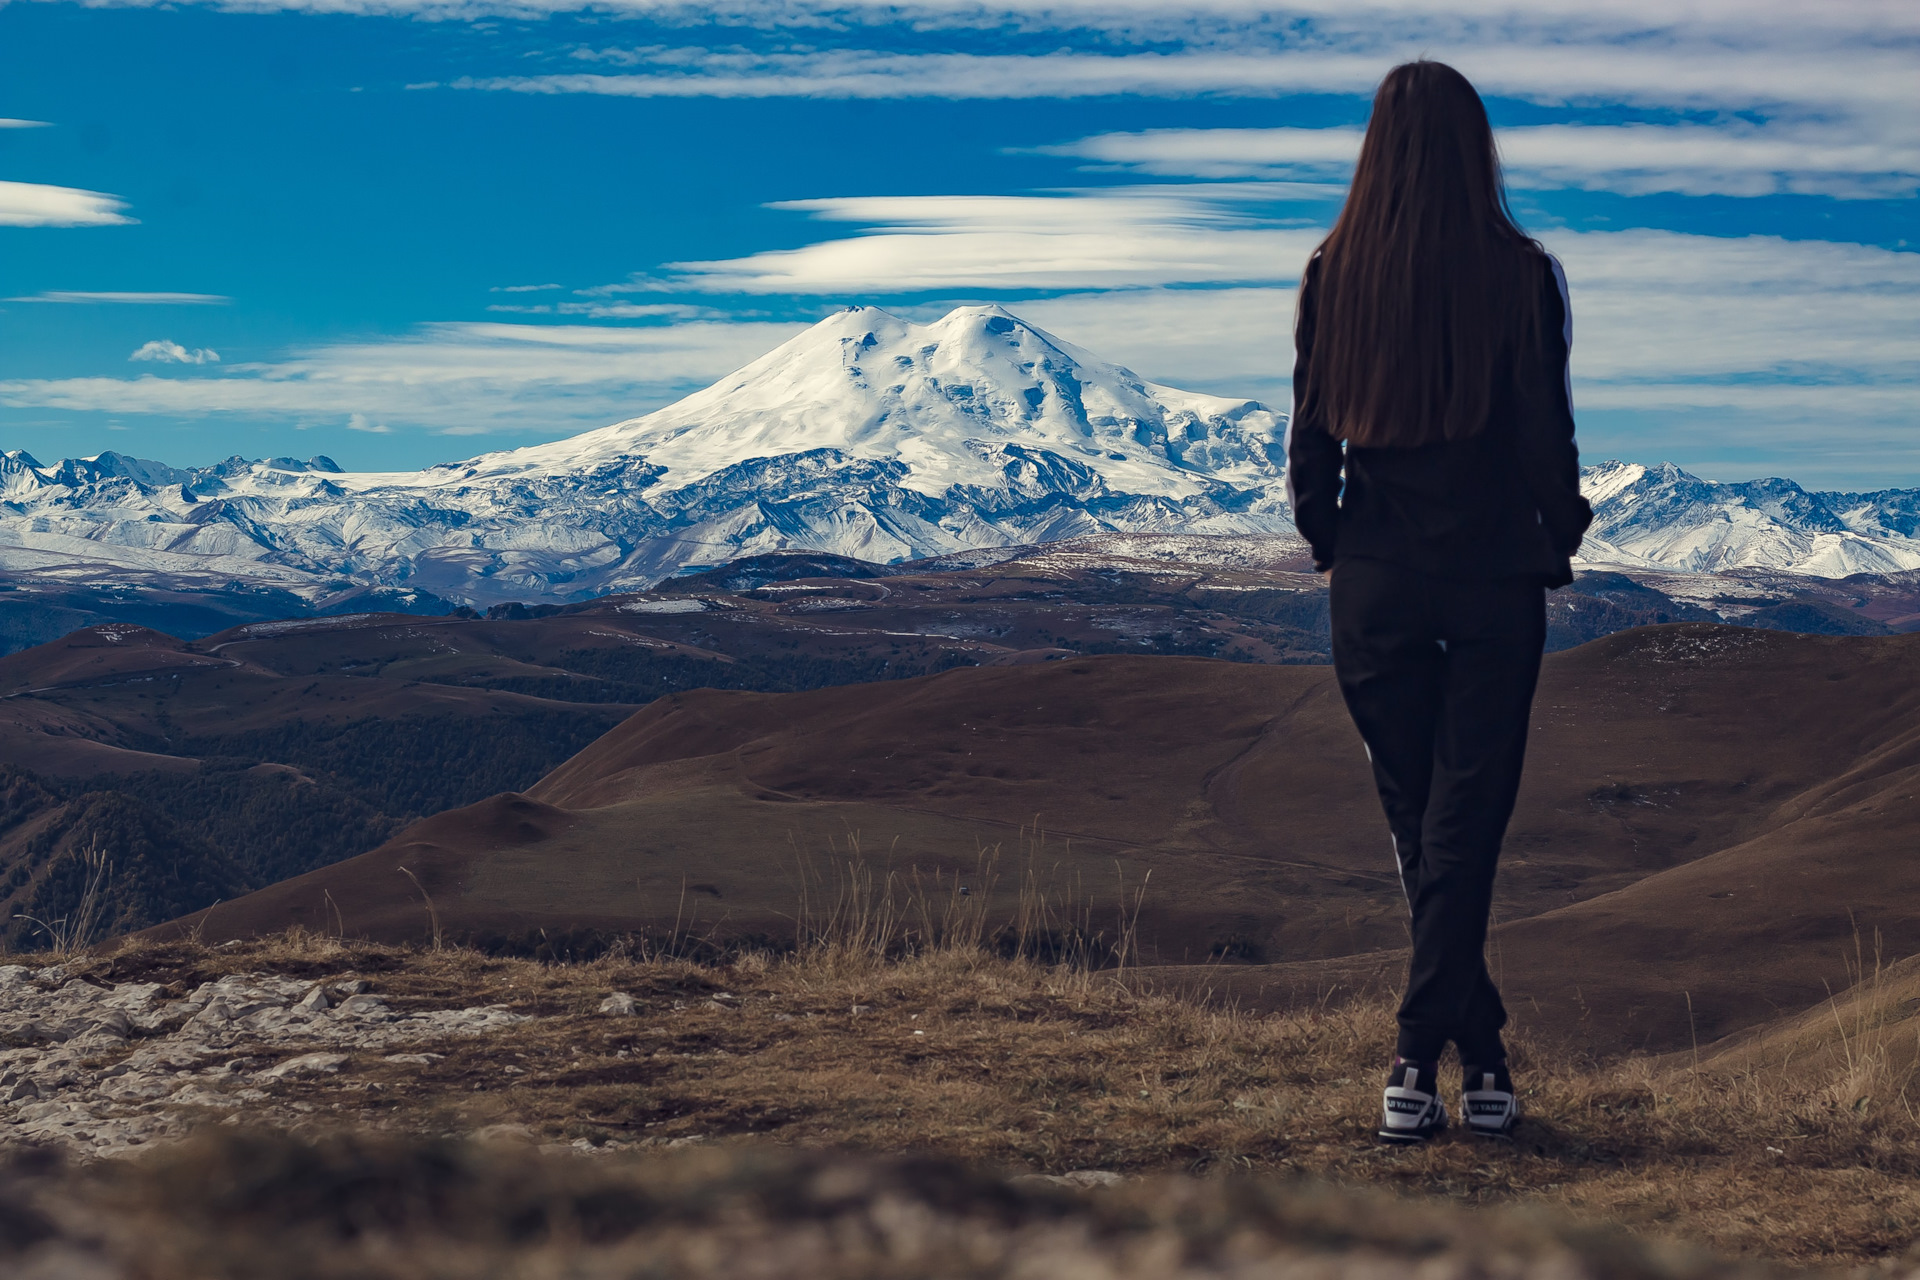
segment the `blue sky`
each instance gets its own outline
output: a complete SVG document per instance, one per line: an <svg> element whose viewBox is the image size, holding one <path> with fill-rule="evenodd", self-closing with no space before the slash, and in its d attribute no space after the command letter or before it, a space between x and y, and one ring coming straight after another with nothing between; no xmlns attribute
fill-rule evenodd
<svg viewBox="0 0 1920 1280"><path fill-rule="evenodd" d="M0 444L49 459L114 449L177 463L325 452L353 470L401 469L569 434L653 409L726 373L839 305L861 301L927 317L958 303L993 299L1092 352L1173 385L1285 403L1293 279L1337 206L1372 84L1394 62L1423 53L1455 62L1489 98L1524 222L1564 259L1576 294L1576 401L1586 457L1671 461L1716 479L1786 474L1815 487L1920 485L1920 5L1729 0L1394 0L1272 8L1086 0L1031 6L938 1L881 7L772 0L701 6L327 0L194 6L0 4Z"/></svg>

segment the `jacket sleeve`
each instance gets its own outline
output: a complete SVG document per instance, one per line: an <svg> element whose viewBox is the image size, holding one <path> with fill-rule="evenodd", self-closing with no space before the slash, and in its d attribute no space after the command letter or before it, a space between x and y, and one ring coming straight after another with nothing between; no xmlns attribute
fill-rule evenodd
<svg viewBox="0 0 1920 1280"><path fill-rule="evenodd" d="M1592 508L1580 492L1580 473L1570 390L1571 314L1566 282L1560 262L1549 254L1542 279L1541 322L1537 338L1516 362L1518 450L1526 480L1541 521L1556 551L1569 557L1576 552L1592 519Z"/></svg>
<svg viewBox="0 0 1920 1280"><path fill-rule="evenodd" d="M1295 334L1295 358L1293 374L1293 405L1286 436L1286 492L1296 527L1309 544L1316 572L1326 572L1335 557L1343 456L1340 443L1331 436L1319 418L1318 398L1311 395L1305 381L1315 326L1317 260L1309 263L1300 289Z"/></svg>

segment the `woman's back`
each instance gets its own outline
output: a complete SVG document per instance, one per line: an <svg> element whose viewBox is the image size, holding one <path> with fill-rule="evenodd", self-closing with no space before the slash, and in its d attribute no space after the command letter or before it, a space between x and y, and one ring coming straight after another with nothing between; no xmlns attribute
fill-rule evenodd
<svg viewBox="0 0 1920 1280"><path fill-rule="evenodd" d="M1296 520L1321 568L1341 557L1379 559L1450 578L1521 578L1556 587L1572 580L1569 560L1592 516L1581 494L1567 373L1571 313L1559 264L1517 226L1507 208L1493 136L1483 105L1471 85L1451 67L1424 61L1397 66L1379 88L1347 201L1303 277L1296 326L1294 405L1288 440L1288 489Z"/></svg>
<svg viewBox="0 0 1920 1280"><path fill-rule="evenodd" d="M1516 299L1515 313L1536 312L1540 320L1500 344L1496 356L1501 368L1488 387L1482 419L1472 431L1413 444L1339 444L1319 411L1326 401L1312 384L1321 286L1317 256L1303 279L1296 336L1296 410L1289 434L1289 492L1300 527L1314 547L1316 560L1329 565L1336 554L1389 560L1429 573L1452 577L1525 577L1555 587L1571 580L1569 558L1592 515L1578 488L1578 467L1567 375L1570 323L1565 287L1557 262L1541 252L1533 269L1535 298Z"/></svg>

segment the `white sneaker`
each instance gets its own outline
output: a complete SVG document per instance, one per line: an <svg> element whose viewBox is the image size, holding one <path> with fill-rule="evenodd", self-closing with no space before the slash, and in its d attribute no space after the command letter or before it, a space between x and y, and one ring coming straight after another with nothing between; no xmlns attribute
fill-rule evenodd
<svg viewBox="0 0 1920 1280"><path fill-rule="evenodd" d="M1505 1064L1501 1063L1491 1068L1468 1066L1464 1069L1462 1104L1467 1130L1474 1135L1496 1138L1510 1138L1519 1118L1519 1108Z"/></svg>
<svg viewBox="0 0 1920 1280"><path fill-rule="evenodd" d="M1437 1066L1431 1063L1418 1063L1396 1058L1383 1097L1383 1118L1377 1135L1382 1142L1407 1144L1423 1142L1447 1128L1449 1121L1447 1110L1437 1091Z"/></svg>

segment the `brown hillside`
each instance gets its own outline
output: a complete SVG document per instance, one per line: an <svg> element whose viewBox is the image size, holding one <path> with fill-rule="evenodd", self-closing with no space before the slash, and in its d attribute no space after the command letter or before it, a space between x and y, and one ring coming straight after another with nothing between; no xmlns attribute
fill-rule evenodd
<svg viewBox="0 0 1920 1280"><path fill-rule="evenodd" d="M588 928L669 930L677 917L702 932L791 936L805 860L831 881L852 833L872 866L975 881L981 848L1001 847L995 906L1009 916L1027 859L1056 901L1070 894L1090 925L1112 929L1120 894L1153 873L1139 932L1149 961L1260 960L1206 971L1208 986L1256 1002L1295 997L1339 979L1393 969L1403 910L1360 750L1326 669L1115 657L955 671L926 679L785 695L689 692L650 705L529 790L416 824L375 853L267 889L183 922L212 938L266 932L297 923L386 938L421 935L429 916L403 865L421 881L445 932L468 937ZM1703 1043L1844 986L1853 930L1880 931L1891 955L1920 951L1920 810L1911 799L1920 752L1920 639L1802 636L1688 624L1624 633L1548 659L1525 789L1507 848L1496 955L1518 1016L1605 1048Z"/></svg>
<svg viewBox="0 0 1920 1280"><path fill-rule="evenodd" d="M158 673L235 665L229 660L194 652L187 643L152 629L124 624L105 624L79 629L58 640L0 658L0 696L43 691L71 686L118 682Z"/></svg>

